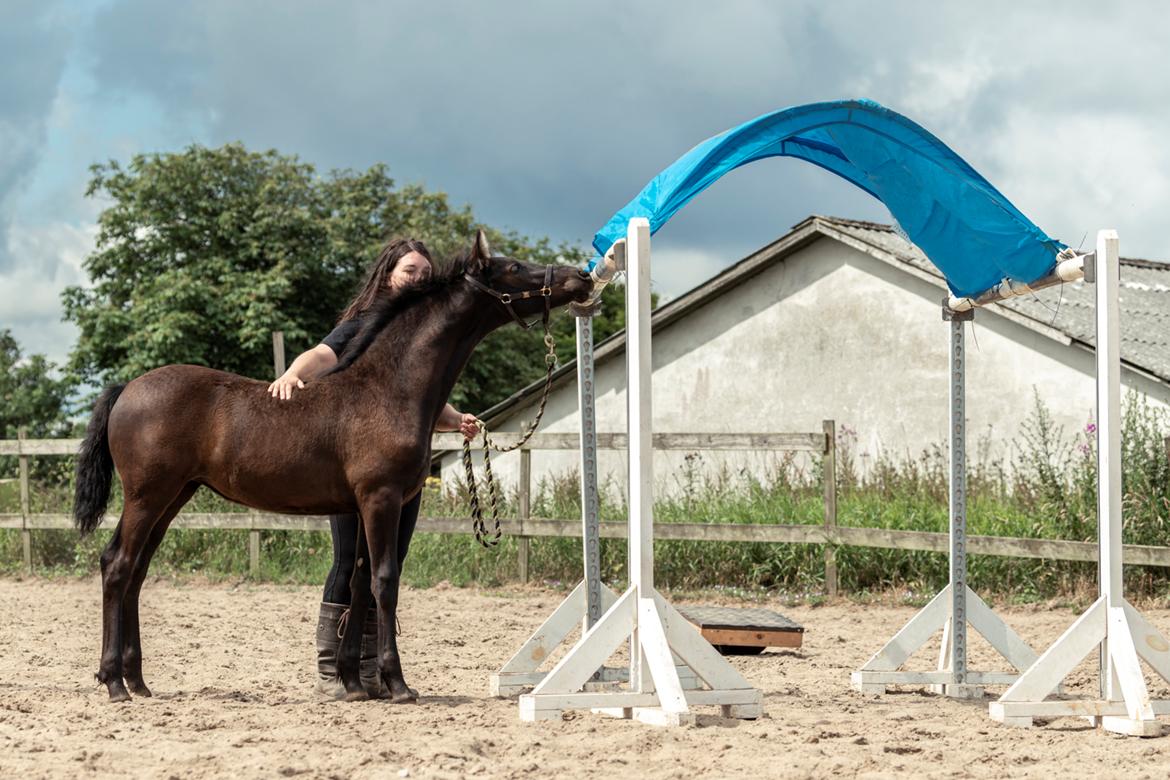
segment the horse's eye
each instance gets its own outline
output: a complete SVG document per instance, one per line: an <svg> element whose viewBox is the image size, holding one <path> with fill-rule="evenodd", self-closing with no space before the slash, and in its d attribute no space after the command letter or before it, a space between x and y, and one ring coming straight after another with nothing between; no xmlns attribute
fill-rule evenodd
<svg viewBox="0 0 1170 780"><path fill-rule="evenodd" d="M519 263L513 262L509 267L509 272L515 274L519 273L521 271L521 267Z"/></svg>

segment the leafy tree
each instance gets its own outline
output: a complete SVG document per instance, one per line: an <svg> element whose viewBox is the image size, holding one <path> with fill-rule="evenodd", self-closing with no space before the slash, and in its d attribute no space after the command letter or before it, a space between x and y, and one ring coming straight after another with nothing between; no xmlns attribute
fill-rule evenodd
<svg viewBox="0 0 1170 780"><path fill-rule="evenodd" d="M67 379L52 377L57 367L42 355L36 354L25 357L9 329L0 329L0 439L16 439L20 428L25 428L28 438L49 438L69 436L72 428L67 418L67 403L72 387ZM60 484L66 484L73 464L60 458L31 458L31 474L33 479ZM0 477L7 479L16 477L18 460L15 456L0 456ZM17 493L11 492L6 500L15 501ZM1 511L17 511L14 504Z"/></svg>
<svg viewBox="0 0 1170 780"><path fill-rule="evenodd" d="M36 354L24 358L18 343L7 328L0 331L0 438L15 439L19 428L26 428L29 438L47 438L67 435L70 427L66 417L66 403L72 386L67 379L56 379L51 376L56 367L42 355Z"/></svg>
<svg viewBox="0 0 1170 780"><path fill-rule="evenodd" d="M124 167L115 161L93 166L87 195L110 201L101 214L95 251L84 261L92 286L67 288L63 294L66 319L76 323L81 335L68 366L78 381L96 384L127 380L170 362L205 365L257 378L272 376L271 333L280 329L292 354L315 344L330 330L387 238L397 235L422 238L440 259L465 248L479 225L469 207L453 208L444 193L427 191L420 185L396 186L383 164L362 171L342 170L319 176L312 165L274 151L252 153L237 143L215 148L194 145L179 153L137 155ZM481 344L451 400L463 409L482 410L543 373L541 336L506 327ZM487 228L496 250L530 262L581 261L573 248ZM595 326L599 340L621 326L621 307L612 305ZM559 344L571 344L572 318L558 317Z"/></svg>

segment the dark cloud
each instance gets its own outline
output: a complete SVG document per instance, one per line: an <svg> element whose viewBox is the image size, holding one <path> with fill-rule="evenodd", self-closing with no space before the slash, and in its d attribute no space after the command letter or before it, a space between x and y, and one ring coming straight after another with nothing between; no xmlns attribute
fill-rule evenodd
<svg viewBox="0 0 1170 780"><path fill-rule="evenodd" d="M169 115L215 143L239 138L254 147L276 147L327 167L387 162L396 176L448 191L459 202L471 202L484 219L524 231L582 242L656 172L703 138L782 105L845 97L869 96L909 114L939 134L995 181L1011 155L996 152L1022 104L1058 118L1072 105L1091 100L1109 111L1148 111L1168 90L1153 66L1164 65L1165 13L1159 4L1132 4L1120 10L991 4L909 4L890 8L871 3L737 2L721 4L596 2L576 4L434 2L328 5L307 2L270 5L217 2L182 5L126 0L100 13L93 42L97 75L104 88L151 95ZM735 173L677 217L662 239L683 246L718 251L732 259L814 211L884 219L884 209L841 183L798 164L776 161Z"/></svg>
<svg viewBox="0 0 1170 780"><path fill-rule="evenodd" d="M1123 231L1131 252L1170 258L1159 215L1170 195L1170 161L1160 150L1170 108L1166 40L1170 40L1170 6L1156 2L1104 5L989 3L752 2L538 3L404 2L158 3L151 0L116 0L99 5L80 23L30 0L8 16L25 20L0 32L0 129L0 232L13 196L36 162L68 40L61 27L76 31L75 58L91 84L77 100L74 132L120 104L155 112L149 126L127 126L117 146L91 143L93 161L200 142L243 141L253 148L277 148L328 168L388 163L395 177L441 189L494 224L582 243L651 176L703 138L779 106L844 97L871 97L912 117L949 142L1045 229L1073 240L1107 220ZM775 159L735 172L675 217L657 244L712 269L770 240L812 212L886 219L882 206L824 172L793 161ZM76 190L84 188L85 172L78 166Z"/></svg>
<svg viewBox="0 0 1170 780"><path fill-rule="evenodd" d="M45 142L47 123L69 46L66 23L56 4L32 0L16 0L5 5L5 24L0 25L0 273L10 269L17 260L9 255L8 236L15 200L38 161Z"/></svg>
<svg viewBox="0 0 1170 780"><path fill-rule="evenodd" d="M449 191L459 201L471 202L486 219L529 232L582 241L653 174L703 138L779 105L841 95L839 84L861 65L863 54L831 34L830 24L812 4L789 4L787 14L766 3L719 7L602 3L575 5L437 3L323 8L320 4L283 5L279 16L236 4L205 4L183 10L147 2L125 2L109 8L98 21L97 72L102 82L126 91L149 91L167 110L187 116L193 127L208 124L215 143L238 138L253 146L276 146L326 166L361 166L385 160L397 176ZM713 224L760 226L750 244L799 218L821 188L794 187L750 172L735 175L737 197L714 194L692 221L681 221L676 236L691 243L727 246L727 237L713 238Z"/></svg>

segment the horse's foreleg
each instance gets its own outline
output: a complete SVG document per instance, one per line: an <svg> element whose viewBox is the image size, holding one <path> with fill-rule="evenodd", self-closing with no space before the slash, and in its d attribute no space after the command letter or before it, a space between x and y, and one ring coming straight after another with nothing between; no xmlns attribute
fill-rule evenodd
<svg viewBox="0 0 1170 780"><path fill-rule="evenodd" d="M351 701L367 699L368 694L360 679L360 659L363 628L371 597L370 560L367 541L363 529L364 521L359 521L354 567L350 579L350 608L338 651L337 663L338 673L346 692L346 700Z"/></svg>
<svg viewBox="0 0 1170 780"><path fill-rule="evenodd" d="M417 701L417 694L406 685L397 646L395 627L400 572L397 553L399 524L402 506L402 494L391 489L382 489L364 498L362 505L363 523L370 554L371 574L371 588L376 602L378 619L378 664L379 672L392 700L397 703Z"/></svg>
<svg viewBox="0 0 1170 780"><path fill-rule="evenodd" d="M188 483L159 519L151 532L144 548L138 557L123 602L123 615L122 620L123 632L122 655L123 678L131 693L143 696L153 695L143 680L142 665L142 654L139 617L139 602L141 590L151 561L173 519L198 488L198 483Z"/></svg>

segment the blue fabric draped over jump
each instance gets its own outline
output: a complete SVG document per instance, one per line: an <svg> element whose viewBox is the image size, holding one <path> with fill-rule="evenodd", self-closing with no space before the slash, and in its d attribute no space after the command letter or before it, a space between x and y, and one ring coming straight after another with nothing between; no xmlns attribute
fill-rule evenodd
<svg viewBox="0 0 1170 780"><path fill-rule="evenodd" d="M955 296L975 296L1007 277L1030 283L1049 273L1063 244L1048 237L973 168L928 131L907 118L870 100L813 103L766 114L704 141L659 173L595 235L593 246L602 256L626 231L630 218L646 217L655 233L683 206L726 173L762 158L785 156L803 159L838 175L882 201L905 233L942 272Z"/></svg>

